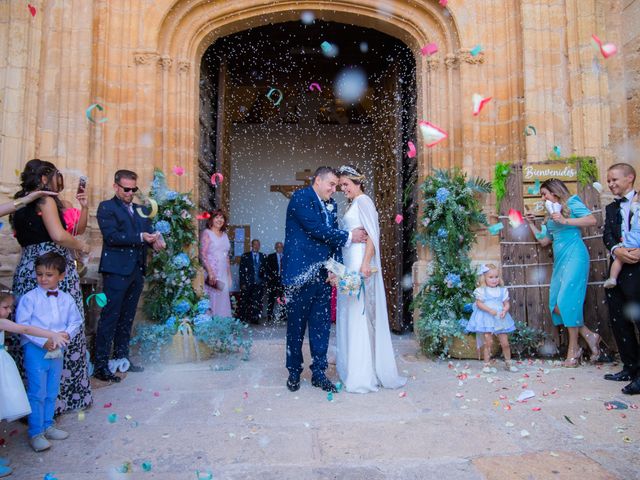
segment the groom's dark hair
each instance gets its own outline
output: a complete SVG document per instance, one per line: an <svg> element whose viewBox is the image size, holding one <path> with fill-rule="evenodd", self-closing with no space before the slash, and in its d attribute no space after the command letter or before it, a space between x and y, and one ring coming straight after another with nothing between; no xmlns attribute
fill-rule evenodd
<svg viewBox="0 0 640 480"><path fill-rule="evenodd" d="M332 174L336 176L338 176L337 172L333 167L325 166L320 166L322 167L318 167L311 178L311 184L314 184L317 177L321 177L322 178L331 173Z"/></svg>

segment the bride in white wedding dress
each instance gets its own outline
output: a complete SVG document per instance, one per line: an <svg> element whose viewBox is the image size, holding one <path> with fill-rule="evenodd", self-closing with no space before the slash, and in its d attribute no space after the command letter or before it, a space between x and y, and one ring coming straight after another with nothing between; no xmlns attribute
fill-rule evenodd
<svg viewBox="0 0 640 480"><path fill-rule="evenodd" d="M337 348L336 368L347 392L364 393L378 390L379 385L385 388L397 388L406 384L406 378L398 375L388 322L387 308L380 259L380 237L378 215L374 203L363 191L364 176L353 166L347 165L338 170L342 191L351 203L344 216L342 228L349 231L357 227L364 227L369 237L368 243L353 243L348 247L343 248L343 260L347 272L360 272L365 279L364 289L359 296L338 294L336 332Z"/></svg>

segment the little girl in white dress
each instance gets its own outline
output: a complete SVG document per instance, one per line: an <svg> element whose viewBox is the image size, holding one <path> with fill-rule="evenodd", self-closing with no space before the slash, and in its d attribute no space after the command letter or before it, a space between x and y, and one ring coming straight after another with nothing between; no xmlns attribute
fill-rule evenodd
<svg viewBox="0 0 640 480"><path fill-rule="evenodd" d="M9 292L3 291L0 295L0 420L12 421L30 414L31 410L21 377L13 359L7 352L4 346L4 330L13 333L32 335L50 339L55 349L67 345L68 341L62 333L54 332L33 326L19 325L8 319L13 309L14 298ZM5 459L0 458L0 478L11 474L11 469Z"/></svg>
<svg viewBox="0 0 640 480"><path fill-rule="evenodd" d="M507 334L515 331L515 323L508 311L510 307L508 290L503 284L496 266L492 264L480 266L479 272L480 277L479 286L474 292L476 300L473 307L473 312L465 330L483 336L478 338L480 345L484 344L484 372L490 372L490 363L493 340L493 335L497 335L500 342L505 360L505 369L516 373L517 368L511 364L511 352Z"/></svg>

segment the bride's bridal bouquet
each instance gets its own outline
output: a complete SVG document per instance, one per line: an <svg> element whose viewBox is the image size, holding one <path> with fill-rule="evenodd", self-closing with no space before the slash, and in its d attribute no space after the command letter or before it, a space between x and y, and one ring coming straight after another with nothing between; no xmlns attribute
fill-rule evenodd
<svg viewBox="0 0 640 480"><path fill-rule="evenodd" d="M360 291L364 289L364 278L361 273L352 271L347 273L346 266L332 258L330 258L325 262L325 266L329 272L333 273L337 277L336 286L338 293L352 296L360 294ZM378 270L374 267L372 267L372 273Z"/></svg>

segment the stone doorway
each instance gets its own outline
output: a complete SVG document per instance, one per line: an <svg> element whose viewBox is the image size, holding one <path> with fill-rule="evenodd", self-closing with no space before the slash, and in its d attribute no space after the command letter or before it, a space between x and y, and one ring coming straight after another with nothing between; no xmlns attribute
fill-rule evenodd
<svg viewBox="0 0 640 480"><path fill-rule="evenodd" d="M200 67L200 139L198 165L199 204L202 209L221 207L230 213L231 224L251 224L251 236L262 239L264 251L269 252L275 241L283 239L287 198L271 188L276 185L302 185L296 178L296 173L325 164L336 166L350 162L363 169L368 178L367 192L376 202L380 215L383 263L391 328L400 332L411 325L411 269L417 255L411 241L416 221L415 207L408 192L416 179L416 161L405 156L407 140L415 139L416 111L416 69L413 54L402 42L376 30L333 22L317 21L308 24L298 21L279 23L243 31L216 40L204 53ZM355 73L355 66L366 75L367 85L358 101L349 102L336 98L334 84L336 77ZM225 180L221 186L213 186L209 180L214 172L223 173ZM337 52L321 48L324 41L333 45ZM402 215L403 221L396 223L396 215Z"/></svg>

